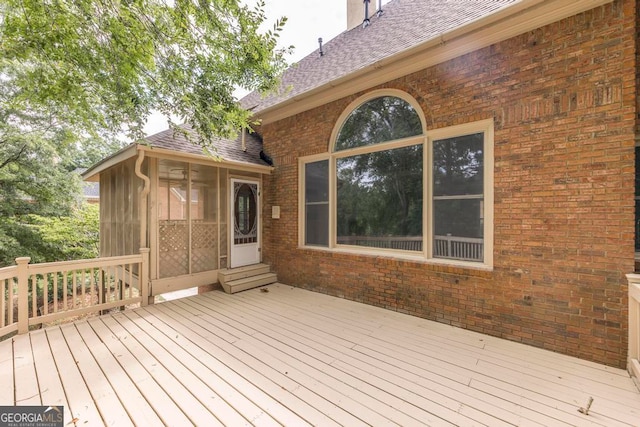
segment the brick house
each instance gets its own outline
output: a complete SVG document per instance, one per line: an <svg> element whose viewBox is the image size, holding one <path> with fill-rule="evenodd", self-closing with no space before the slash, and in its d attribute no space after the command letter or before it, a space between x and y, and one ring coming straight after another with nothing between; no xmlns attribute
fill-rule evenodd
<svg viewBox="0 0 640 427"><path fill-rule="evenodd" d="M102 201L116 170L126 163L134 190L147 174L152 179L149 203L143 198L134 212L112 212L103 222L103 236L113 235L115 217L141 218L132 230L117 232L141 236L130 248L148 240L157 265L161 265L162 223L157 206L163 178L170 187L174 171L195 184L192 164L214 168L217 208L213 238L217 252L205 275L187 268L182 273L154 278L166 288L169 282L203 284L218 271L234 265L233 247L239 241L226 221L245 218L232 211L236 180L257 184L245 205L257 227L253 259L270 265L280 282L425 318L618 367L627 366L628 305L626 273L634 272L635 153L638 113L636 50L639 13L636 0L480 0L476 1L394 0L381 7L371 2L364 13L361 0L347 0L349 28L289 69L283 77L281 93L268 96L250 94L241 101L263 123L255 130L260 137L252 157L229 157L220 164L211 161L202 153L165 139L160 151L138 146L85 172L85 178L100 180ZM135 156L143 152L138 177L133 176ZM118 255L125 249L103 246L106 255ZM188 263L192 256L186 252L179 259Z"/></svg>
<svg viewBox="0 0 640 427"><path fill-rule="evenodd" d="M301 61L284 76L284 95L261 99L251 96L243 101L260 119L264 150L274 159L274 172L264 178L264 257L283 283L331 294L611 365L625 367L627 347L627 287L625 273L634 272L634 153L637 119L637 1L498 1L448 2L395 0L385 5L380 16L372 10L368 25L362 25L361 8L351 7L350 29ZM348 201L354 191L361 191L357 201L363 205L376 184L384 192L403 162L401 150L419 151L405 154L423 166L398 179L402 187L422 178L420 191L365 206L397 224L408 216L389 214L387 203L406 211L403 200L409 197L409 209L421 210L422 225L403 232L391 224L379 226L373 215L356 213ZM384 99L397 101L417 113L415 130L381 140L361 136L379 128L356 129L362 140L352 144L351 119L375 121L366 110L389 111L380 106ZM392 249L388 240L410 240L417 235L422 239L421 246ZM453 154L467 157L466 165L447 164L445 145L454 144ZM475 169L474 177L447 176L438 169ZM447 234L460 235L457 253L442 248ZM387 168L375 155L392 157L398 152L397 164ZM477 240L484 249L474 255L470 249ZM271 218L272 207L279 206L280 219Z"/></svg>

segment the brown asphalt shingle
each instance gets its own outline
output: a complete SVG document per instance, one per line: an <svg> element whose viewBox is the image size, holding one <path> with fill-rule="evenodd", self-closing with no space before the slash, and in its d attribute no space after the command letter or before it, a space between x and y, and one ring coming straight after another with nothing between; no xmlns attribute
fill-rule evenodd
<svg viewBox="0 0 640 427"><path fill-rule="evenodd" d="M371 65L376 62L438 37L443 33L450 31L518 2L520 0L394 0L382 6L384 12L379 18L374 14L370 19L372 24L365 28L358 26L342 33L323 45L324 56L320 56L317 49L298 63L293 65L284 73L280 93L264 97L254 91L241 100L242 106L256 113ZM375 9L376 2L372 0L370 9Z"/></svg>
<svg viewBox="0 0 640 427"><path fill-rule="evenodd" d="M261 165L267 165L260 158L260 152L262 148L262 142L256 133L250 134L245 134L246 151L242 150L241 138L239 135L235 140L220 138L214 139L211 144L215 149L214 153L223 159L229 161L240 162ZM191 142L181 133L170 129L148 136L145 140L150 146L188 154L207 155L202 147Z"/></svg>

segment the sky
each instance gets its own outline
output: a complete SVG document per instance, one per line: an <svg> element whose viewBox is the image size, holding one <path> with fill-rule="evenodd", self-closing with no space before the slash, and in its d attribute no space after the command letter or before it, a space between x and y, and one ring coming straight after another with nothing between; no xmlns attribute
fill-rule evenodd
<svg viewBox="0 0 640 427"><path fill-rule="evenodd" d="M266 28L272 28L277 19L286 16L288 20L279 38L279 47L294 45L294 53L286 58L289 63L293 63L301 59L318 48L318 38L322 37L324 44L342 32L346 30L346 21L347 0L266 0L265 11L267 17ZM159 114L153 114L144 129L148 135L161 131L167 128L166 120ZM370 10L376 11L377 0L371 0ZM243 2L250 5L255 4L255 0L244 0ZM381 4L385 4L390 0L383 0Z"/></svg>

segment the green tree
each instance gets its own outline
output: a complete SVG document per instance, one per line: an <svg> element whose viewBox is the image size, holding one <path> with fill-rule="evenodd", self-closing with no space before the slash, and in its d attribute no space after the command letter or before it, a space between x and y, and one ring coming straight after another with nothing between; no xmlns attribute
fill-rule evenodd
<svg viewBox="0 0 640 427"><path fill-rule="evenodd" d="M41 237L42 246L42 255L48 259L64 260L89 259L97 257L99 253L99 206L94 204L83 203L82 205L74 209L69 216L61 217L45 217L34 215L28 218Z"/></svg>
<svg viewBox="0 0 640 427"><path fill-rule="evenodd" d="M422 126L418 115L412 106L400 98L388 96L373 99L361 105L351 113L341 128L336 144L337 151L367 146L371 146L373 152L338 159L337 164L338 185L337 204L338 219L337 224L338 236L422 236L423 164L422 145L416 145L393 149L373 151L378 144L422 134Z"/></svg>
<svg viewBox="0 0 640 427"><path fill-rule="evenodd" d="M134 140L144 137L142 129L150 113L155 110L163 113L174 127L173 116L195 129L201 138L198 142L204 145L215 135L230 135L249 125L250 113L242 109L232 95L236 87L264 91L276 87L278 76L286 65L284 56L287 50L276 50L277 36L287 18L276 21L272 30L263 32L259 29L266 18L262 0L253 8L242 5L238 0L0 0L0 69L3 109L13 116L14 122L20 122L36 114L50 119L55 126L66 125L66 130L76 135L97 135L125 133Z"/></svg>
<svg viewBox="0 0 640 427"><path fill-rule="evenodd" d="M38 217L68 218L77 206L80 184L73 172L77 167L86 167L120 147L118 140L123 134L133 141L143 137L143 127L151 111L162 112L178 131L172 119L189 124L201 137L194 141L206 146L214 135L228 136L249 125L250 114L241 108L232 95L236 87L264 91L276 86L279 73L284 69L286 50L275 50L278 33L286 19L278 20L271 31L259 31L265 18L263 0L252 9L234 0L0 0L0 265L11 263L15 257L29 255L36 261L52 261L68 253L65 249L52 250Z"/></svg>

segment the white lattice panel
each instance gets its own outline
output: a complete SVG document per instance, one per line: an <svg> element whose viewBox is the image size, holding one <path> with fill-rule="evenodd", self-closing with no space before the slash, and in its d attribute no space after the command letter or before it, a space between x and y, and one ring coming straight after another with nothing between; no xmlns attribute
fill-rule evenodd
<svg viewBox="0 0 640 427"><path fill-rule="evenodd" d="M159 227L159 266L161 278L179 276L179 275L188 274L188 230L185 222L165 221Z"/></svg>

